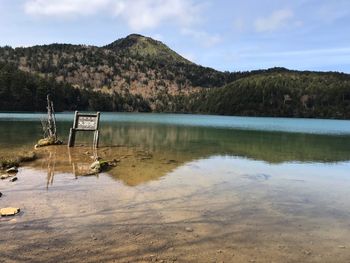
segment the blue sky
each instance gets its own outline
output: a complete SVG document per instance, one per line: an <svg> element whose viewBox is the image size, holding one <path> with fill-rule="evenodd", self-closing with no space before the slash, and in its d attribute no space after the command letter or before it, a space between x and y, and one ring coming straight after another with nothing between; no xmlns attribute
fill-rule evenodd
<svg viewBox="0 0 350 263"><path fill-rule="evenodd" d="M196 63L222 70L235 71L259 69L279 66L302 70L341 71L350 73L350 0L247 0L243 1L233 0L112 0L0 0L0 45L21 46L28 46L40 44L61 43L87 44L101 46L132 33L138 33L152 37L162 41L177 52Z"/></svg>

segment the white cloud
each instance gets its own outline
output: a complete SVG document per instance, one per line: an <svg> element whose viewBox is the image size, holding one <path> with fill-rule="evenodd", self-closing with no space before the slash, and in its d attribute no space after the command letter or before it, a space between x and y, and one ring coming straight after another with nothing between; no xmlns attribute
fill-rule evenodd
<svg viewBox="0 0 350 263"><path fill-rule="evenodd" d="M199 6L188 0L135 0L131 1L125 0L27 0L24 7L26 13L35 16L47 16L70 17L85 15L90 15L100 13L111 16L118 17L124 20L132 30L154 29L165 22L170 22L178 24L182 26L188 26L196 22L198 17Z"/></svg>
<svg viewBox="0 0 350 263"><path fill-rule="evenodd" d="M27 14L38 16L62 16L66 17L80 15L88 15L93 14L106 8L110 1L111 0L28 0L24 5L24 9Z"/></svg>
<svg viewBox="0 0 350 263"><path fill-rule="evenodd" d="M270 15L271 16L256 19L255 24L254 22L255 29L256 31L261 32L269 32L277 30L283 27L289 22L290 22L294 15L293 11L289 9L282 9L274 12Z"/></svg>
<svg viewBox="0 0 350 263"><path fill-rule="evenodd" d="M154 28L158 26L164 22L173 22L181 25L186 26L190 25L196 21L198 13L198 7L191 3L191 1L183 0L135 0L126 4L126 1L119 1L120 3L117 12L128 24L131 29L138 30L146 29L150 28Z"/></svg>
<svg viewBox="0 0 350 263"><path fill-rule="evenodd" d="M191 29L187 28L183 28L181 32L183 35L191 37L198 41L203 46L207 48L213 47L214 46L222 42L223 40L221 36L217 34L212 35L206 32L202 31L198 31Z"/></svg>

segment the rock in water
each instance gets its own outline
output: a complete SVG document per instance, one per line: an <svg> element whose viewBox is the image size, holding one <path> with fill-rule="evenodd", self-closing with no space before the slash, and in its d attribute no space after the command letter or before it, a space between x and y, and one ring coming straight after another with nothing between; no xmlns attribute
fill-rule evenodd
<svg viewBox="0 0 350 263"><path fill-rule="evenodd" d="M0 196L1 198L3 194L0 192Z"/></svg>
<svg viewBox="0 0 350 263"><path fill-rule="evenodd" d="M17 173L18 172L18 168L14 166L15 167L12 167L6 170L7 173Z"/></svg>
<svg viewBox="0 0 350 263"><path fill-rule="evenodd" d="M8 178L9 177L11 176L7 174L2 174L4 175L1 175L0 179L3 180Z"/></svg>
<svg viewBox="0 0 350 263"><path fill-rule="evenodd" d="M14 182L18 180L18 178L16 177L14 177L10 179L10 182Z"/></svg>
<svg viewBox="0 0 350 263"><path fill-rule="evenodd" d="M91 171L95 173L103 172L104 171L110 167L112 166L114 166L107 161L99 160L98 160L94 162L93 162L90 167Z"/></svg>
<svg viewBox="0 0 350 263"><path fill-rule="evenodd" d="M48 138L40 139L38 142L35 146L35 148L43 147L53 145L59 145L63 144L63 142L59 140L57 140L53 137L46 137Z"/></svg>
<svg viewBox="0 0 350 263"><path fill-rule="evenodd" d="M92 163L90 167L90 168L92 171L97 173L101 171L101 166L99 161L96 161Z"/></svg>
<svg viewBox="0 0 350 263"><path fill-rule="evenodd" d="M0 209L0 212L1 216L11 216L15 215L20 212L20 209L19 208L7 207L8 208L4 208Z"/></svg>
<svg viewBox="0 0 350 263"><path fill-rule="evenodd" d="M188 232L193 232L194 231L191 227L187 227L184 229Z"/></svg>

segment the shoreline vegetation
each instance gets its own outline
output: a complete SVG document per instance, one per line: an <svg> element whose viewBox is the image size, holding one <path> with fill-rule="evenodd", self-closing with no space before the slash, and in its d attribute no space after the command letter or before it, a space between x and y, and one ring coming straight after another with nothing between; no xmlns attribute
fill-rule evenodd
<svg viewBox="0 0 350 263"><path fill-rule="evenodd" d="M57 112L66 111L151 112L181 113L246 116L284 117L350 119L350 74L334 72L296 71L283 68L275 68L245 72L222 72L195 64L185 59L160 42L144 36L134 34L102 47L79 45L57 44L22 48L0 47L0 111L46 111L46 94L51 94Z"/></svg>

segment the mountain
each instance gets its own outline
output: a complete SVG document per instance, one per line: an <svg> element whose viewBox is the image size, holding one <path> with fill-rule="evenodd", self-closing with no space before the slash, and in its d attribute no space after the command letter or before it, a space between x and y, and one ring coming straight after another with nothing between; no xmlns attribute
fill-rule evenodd
<svg viewBox="0 0 350 263"><path fill-rule="evenodd" d="M142 58L149 58L154 60L158 60L166 62L174 62L188 64L193 64L193 63L184 58L171 49L167 46L161 42L148 37L143 36L138 34L132 34L124 38L115 41L108 45L104 46L104 48L114 51L118 53L124 53L125 55Z"/></svg>
<svg viewBox="0 0 350 263"><path fill-rule="evenodd" d="M55 44L22 48L0 47L0 62L12 63L20 70L38 75L45 78L52 78L60 83L67 83L79 89L96 91L112 95L116 93L124 95L139 95L148 100L153 110L163 106L158 104L157 97L167 94L173 95L188 94L195 92L202 88L218 87L228 83L235 78L237 74L225 73L197 65L182 57L161 42L137 34L133 34L102 47L90 46L85 45Z"/></svg>
<svg viewBox="0 0 350 263"><path fill-rule="evenodd" d="M331 72L293 71L283 68L275 68L245 72L222 72L195 64L180 55L161 42L138 34L133 34L101 47L84 45L56 44L20 48L0 47L0 110L45 110L46 93L52 93L59 110L147 111L166 112L184 112L254 116L318 117L327 118L350 118L350 74Z"/></svg>

